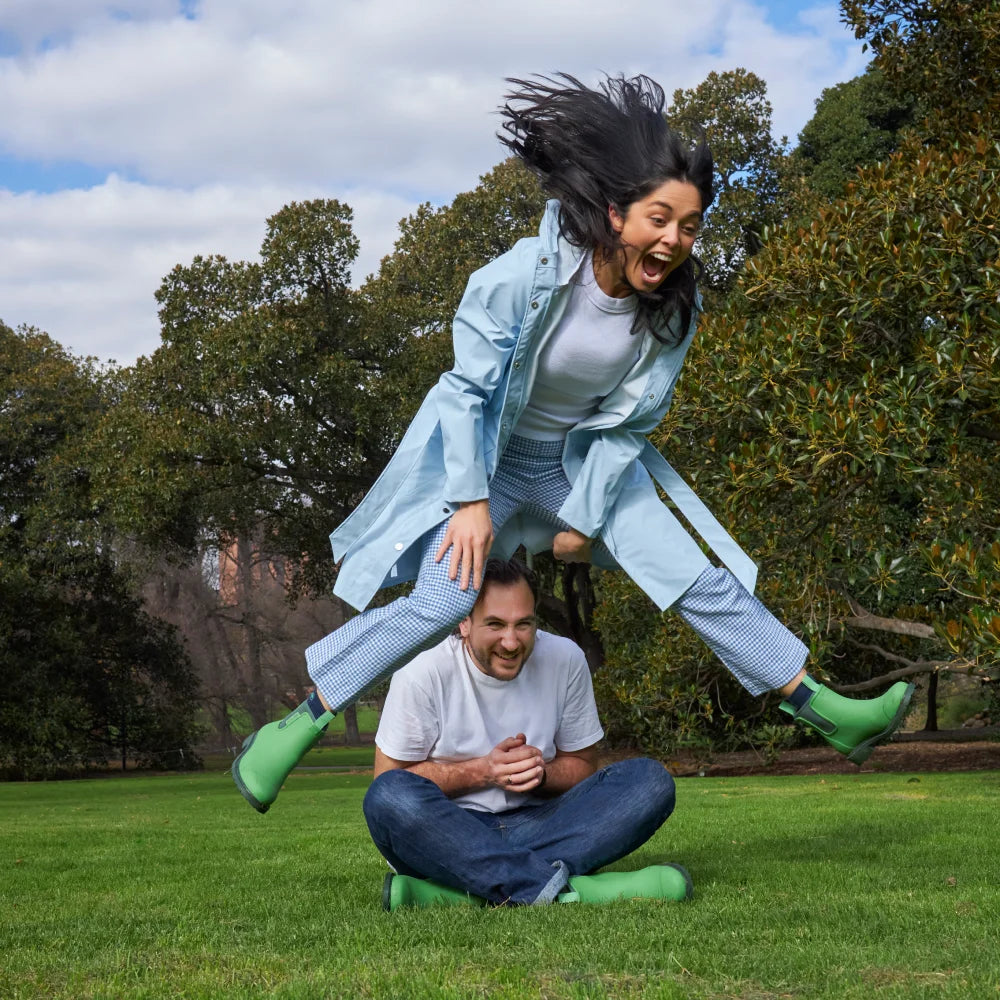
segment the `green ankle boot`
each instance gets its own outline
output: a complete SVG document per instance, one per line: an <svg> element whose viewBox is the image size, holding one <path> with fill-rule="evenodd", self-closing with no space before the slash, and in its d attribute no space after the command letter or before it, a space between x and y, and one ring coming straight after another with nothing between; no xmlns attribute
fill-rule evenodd
<svg viewBox="0 0 1000 1000"><path fill-rule="evenodd" d="M787 701L782 701L779 707L794 718L816 730L833 746L853 763L860 765L870 756L876 746L888 740L904 720L914 688L914 683L897 682L877 699L856 700L843 697L807 676L802 682L814 692L805 705L798 709Z"/></svg>
<svg viewBox="0 0 1000 1000"><path fill-rule="evenodd" d="M559 903L603 903L624 899L665 899L679 901L691 900L693 893L693 883L687 870L679 864L663 864L629 872L609 872L586 876L571 876L569 880L570 889L557 897Z"/></svg>
<svg viewBox="0 0 1000 1000"><path fill-rule="evenodd" d="M392 912L401 907L463 906L482 907L486 905L484 899L440 884L432 881L398 874L391 872L386 875L383 886L382 905L384 910Z"/></svg>
<svg viewBox="0 0 1000 1000"><path fill-rule="evenodd" d="M327 712L316 721L304 702L285 718L265 725L244 741L242 751L233 762L232 775L238 789L245 799L260 813L266 813L275 800L286 778L302 757L318 740L334 716L333 712Z"/></svg>

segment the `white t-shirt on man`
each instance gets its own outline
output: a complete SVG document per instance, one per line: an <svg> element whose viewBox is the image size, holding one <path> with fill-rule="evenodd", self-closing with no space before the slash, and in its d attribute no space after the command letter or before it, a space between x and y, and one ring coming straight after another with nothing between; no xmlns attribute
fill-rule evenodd
<svg viewBox="0 0 1000 1000"><path fill-rule="evenodd" d="M386 756L402 761L458 762L484 756L505 739L524 732L528 744L539 749L546 762L554 758L556 751L571 752L596 744L604 735L598 716L589 670L582 649L569 639L538 630L533 651L516 678L507 682L485 675L472 660L461 637L453 634L394 674L376 735L376 744ZM454 803L467 808L494 813L546 801L541 797L490 787L453 798Z"/></svg>

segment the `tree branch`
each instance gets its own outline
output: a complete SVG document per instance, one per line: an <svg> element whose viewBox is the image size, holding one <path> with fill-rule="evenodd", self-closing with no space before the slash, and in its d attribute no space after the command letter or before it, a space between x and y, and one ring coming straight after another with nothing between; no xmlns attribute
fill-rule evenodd
<svg viewBox="0 0 1000 1000"><path fill-rule="evenodd" d="M962 671L971 676L988 677L986 673L967 660L920 660L914 661L888 651L876 645L861 643L854 640L850 640L854 647L875 653L889 661L903 665L901 669L880 675L867 681L850 684L830 684L831 688L839 693L861 692L884 686L888 683L920 674L932 674L944 669Z"/></svg>
<svg viewBox="0 0 1000 1000"><path fill-rule="evenodd" d="M993 441L1000 441L1000 431L994 429L982 424L970 424L967 428L967 432L970 436L977 437Z"/></svg>
<svg viewBox="0 0 1000 1000"><path fill-rule="evenodd" d="M934 639L938 638L934 630L931 626L922 623L893 618L886 618L873 615L849 595L845 595L854 617L844 619L843 624L847 627L873 630L926 639Z"/></svg>

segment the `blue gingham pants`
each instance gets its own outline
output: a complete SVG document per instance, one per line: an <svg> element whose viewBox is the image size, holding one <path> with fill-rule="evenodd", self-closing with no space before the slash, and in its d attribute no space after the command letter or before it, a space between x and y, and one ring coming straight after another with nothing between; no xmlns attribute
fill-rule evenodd
<svg viewBox="0 0 1000 1000"><path fill-rule="evenodd" d="M381 607L366 610L305 650L309 673L330 709L339 711L418 654L442 641L470 612L478 594L471 586L464 592L448 575L448 554L438 564L433 559L444 537L447 521L424 536L420 573L410 594ZM796 676L806 660L807 648L724 568L708 567L673 606L715 653L742 686L755 695L783 686ZM554 534L570 527L556 516L571 488L561 465L563 443L511 437L490 485L489 505L495 533L517 512L526 512L551 522Z"/></svg>

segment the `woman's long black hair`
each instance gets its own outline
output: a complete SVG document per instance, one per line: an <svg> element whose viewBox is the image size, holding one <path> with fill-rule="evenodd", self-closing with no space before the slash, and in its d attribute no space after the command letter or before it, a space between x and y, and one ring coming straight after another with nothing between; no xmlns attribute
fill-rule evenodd
<svg viewBox="0 0 1000 1000"><path fill-rule="evenodd" d="M506 95L501 111L503 122L498 137L540 180L544 191L560 201L560 231L571 243L611 258L622 248L607 211L612 205L623 218L631 205L668 180L688 181L698 189L704 213L714 200L712 154L703 140L692 146L668 125L664 112L666 102L663 88L646 76L607 78L594 90L572 76L561 73L552 78L541 76L533 80L507 79L516 89ZM636 292L638 300L633 332L649 330L665 343L676 344L686 335L694 306L696 281L702 265L692 255L652 293ZM677 314L680 326L668 322Z"/></svg>

